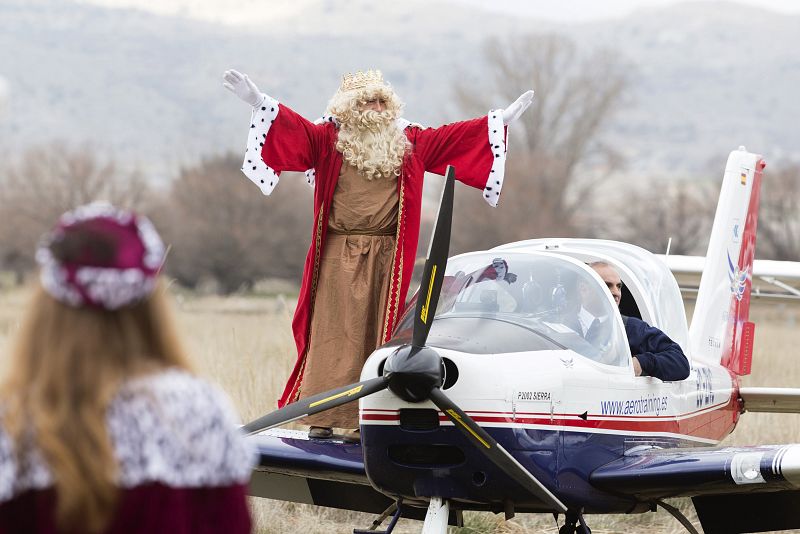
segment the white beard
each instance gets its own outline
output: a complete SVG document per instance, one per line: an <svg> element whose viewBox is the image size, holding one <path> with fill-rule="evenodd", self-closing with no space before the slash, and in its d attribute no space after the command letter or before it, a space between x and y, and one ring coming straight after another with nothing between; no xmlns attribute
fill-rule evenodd
<svg viewBox="0 0 800 534"><path fill-rule="evenodd" d="M340 125L336 147L342 154L344 159L368 179L394 177L400 174L403 158L408 146L408 141L403 131L398 128L395 121L394 112L384 112L366 111L358 114L353 123Z"/></svg>

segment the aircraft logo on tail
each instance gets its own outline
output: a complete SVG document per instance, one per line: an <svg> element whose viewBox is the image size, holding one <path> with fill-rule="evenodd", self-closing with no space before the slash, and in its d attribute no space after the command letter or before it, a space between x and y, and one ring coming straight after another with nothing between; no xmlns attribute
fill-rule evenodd
<svg viewBox="0 0 800 534"><path fill-rule="evenodd" d="M749 268L740 271L739 266L735 266L730 257L730 253L727 254L730 285L731 292L739 302L742 300L744 294L746 282L749 272Z"/></svg>

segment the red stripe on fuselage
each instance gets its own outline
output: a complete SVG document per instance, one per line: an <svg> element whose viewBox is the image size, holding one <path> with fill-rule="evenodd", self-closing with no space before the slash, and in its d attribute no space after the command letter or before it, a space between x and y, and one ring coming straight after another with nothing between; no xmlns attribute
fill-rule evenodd
<svg viewBox="0 0 800 534"><path fill-rule="evenodd" d="M551 426L555 430L562 428L571 430L578 429L629 432L658 433L669 433L719 441L732 431L738 418L739 407L734 394L727 403L716 408L668 416L605 416L588 414L586 420L575 414L553 414L552 420L549 414L539 414L535 413L525 414L518 412L514 415L502 412L480 411L470 411L466 412L478 423L501 424L505 426L526 425ZM384 413L371 413L371 409L364 409L361 414L361 419L365 421L399 421L399 412L385 414L389 410L376 410ZM448 418L440 413L440 422L447 422Z"/></svg>

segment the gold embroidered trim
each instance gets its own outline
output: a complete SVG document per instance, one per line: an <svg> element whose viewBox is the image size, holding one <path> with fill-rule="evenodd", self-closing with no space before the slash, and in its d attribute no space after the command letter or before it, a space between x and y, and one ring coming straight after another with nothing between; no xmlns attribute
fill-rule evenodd
<svg viewBox="0 0 800 534"><path fill-rule="evenodd" d="M290 402L296 402L299 398L301 384L307 359L307 355L310 345L312 319L319 273L321 251L321 236L322 226L324 219L324 201L321 205L316 227L314 261L312 276L308 327L305 351L302 358L302 362L295 388L290 397Z"/></svg>
<svg viewBox="0 0 800 534"><path fill-rule="evenodd" d="M392 310L397 313L401 289L402 279L403 257L402 245L400 237L403 234L402 229L404 222L403 216L404 198L404 187L403 174L400 177L400 187L398 213L398 221L396 234L395 253L392 269L392 278L387 299L382 339L383 343L387 341L387 337L392 323L396 324L397 318L392 316ZM392 288L394 285L395 272L399 263L399 270L397 278L397 285L395 294L393 299Z"/></svg>

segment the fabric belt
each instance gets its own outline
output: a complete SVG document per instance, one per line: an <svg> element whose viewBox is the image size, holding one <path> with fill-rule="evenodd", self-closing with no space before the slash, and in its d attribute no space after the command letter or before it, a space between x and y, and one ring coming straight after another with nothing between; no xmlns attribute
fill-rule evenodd
<svg viewBox="0 0 800 534"><path fill-rule="evenodd" d="M354 235L379 236L396 236L396 229L368 230L353 230L343 231L339 230L329 227L328 230L329 233L335 235L343 235L347 236Z"/></svg>

